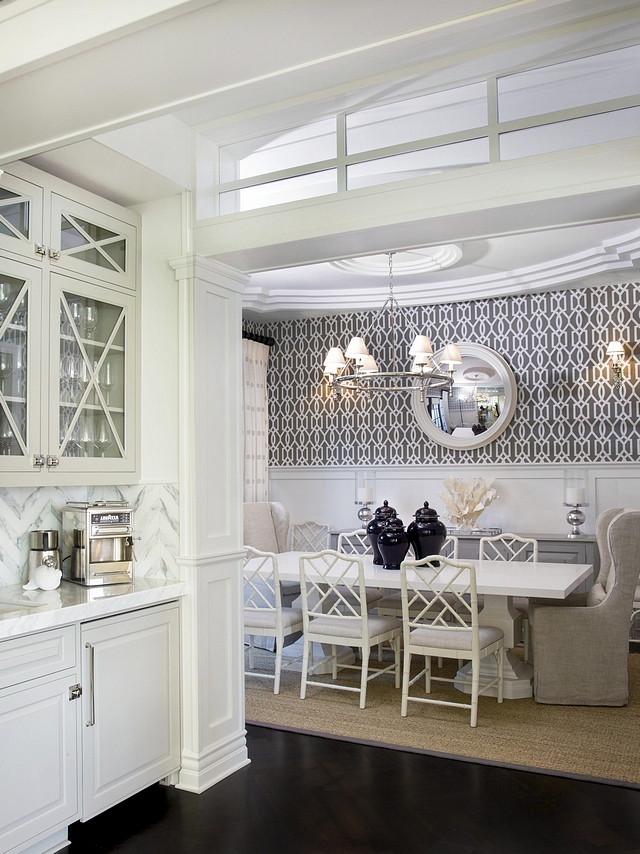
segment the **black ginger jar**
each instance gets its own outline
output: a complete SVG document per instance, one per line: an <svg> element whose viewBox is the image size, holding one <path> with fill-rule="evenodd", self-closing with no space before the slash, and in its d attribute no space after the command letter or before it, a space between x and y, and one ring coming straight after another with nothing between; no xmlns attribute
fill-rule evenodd
<svg viewBox="0 0 640 854"><path fill-rule="evenodd" d="M378 548L382 557L383 568L386 570L398 570L408 551L409 547L409 541L407 533L404 528L402 520L397 517L394 517L388 520L378 537Z"/></svg>
<svg viewBox="0 0 640 854"><path fill-rule="evenodd" d="M383 560L378 548L378 537L389 519L396 517L396 510L389 505L386 499L382 505L375 510L374 517L368 524L366 529L368 537L372 547L373 555L373 563L376 565L383 565Z"/></svg>
<svg viewBox="0 0 640 854"><path fill-rule="evenodd" d="M439 554L447 538L446 526L439 519L436 511L430 507L426 500L423 507L419 508L414 515L415 521L409 525L407 531L409 542L413 549L416 559L420 560L429 556Z"/></svg>

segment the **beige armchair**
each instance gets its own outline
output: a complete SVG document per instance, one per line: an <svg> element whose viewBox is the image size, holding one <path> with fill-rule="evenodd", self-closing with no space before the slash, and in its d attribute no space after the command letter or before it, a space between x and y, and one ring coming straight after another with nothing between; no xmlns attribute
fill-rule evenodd
<svg viewBox="0 0 640 854"><path fill-rule="evenodd" d="M640 510L618 510L616 515L609 511L598 519L598 532L602 538L604 525L608 522L606 543L601 543L601 569L593 588L582 597L575 597L568 606L533 604L530 608L534 662L534 694L537 702L553 704L623 706L628 700L628 629L633 600L640 572Z"/></svg>

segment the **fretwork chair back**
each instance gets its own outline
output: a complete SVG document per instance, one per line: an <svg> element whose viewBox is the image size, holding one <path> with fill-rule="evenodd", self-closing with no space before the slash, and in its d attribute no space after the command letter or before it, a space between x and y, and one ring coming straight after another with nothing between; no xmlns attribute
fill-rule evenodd
<svg viewBox="0 0 640 854"><path fill-rule="evenodd" d="M291 540L291 550L295 551L312 552L317 552L327 548L329 543L329 526L313 521L308 521L292 525Z"/></svg>
<svg viewBox="0 0 640 854"><path fill-rule="evenodd" d="M404 657L401 714L406 717L409 701L470 708L471 726L477 725L479 695L497 685L498 704L503 702L504 632L496 627L479 625L475 567L469 563L463 563L440 557L438 567L434 566L435 560L429 557L419 561L405 560L401 565L401 589L403 616ZM431 672L431 657L440 657L472 661L471 702L467 704L428 697L409 696L409 689L424 676L426 694L430 694L432 681L454 683L455 679L433 676ZM480 688L480 661L491 654L497 659L498 675ZM414 653L425 657L425 668L414 677L410 675L411 659Z"/></svg>
<svg viewBox="0 0 640 854"><path fill-rule="evenodd" d="M396 592L383 597L377 604L377 612L380 614L395 616L402 618L402 598L400 592ZM454 536L450 536L445 541L440 551L440 555L457 561L459 544L458 538ZM451 604L455 604L453 598ZM436 556L432 556L436 560Z"/></svg>
<svg viewBox="0 0 640 854"><path fill-rule="evenodd" d="M479 559L484 560L490 560L512 562L525 562L534 563L538 561L538 541L533 538L524 538L511 533L505 533L490 537L482 537L479 542ZM514 597L513 602L515 607L522 615L522 619L524 646L524 660L529 662L530 654L530 626L528 616L529 602L527 597Z"/></svg>
<svg viewBox="0 0 640 854"><path fill-rule="evenodd" d="M244 564L244 633L249 636L249 671L245 670L245 675L274 679L274 695L279 693L282 664L282 653L285 637L303 630L302 610L298 608L282 607L281 585L279 581L277 557L274 553L263 552L246 546ZM275 639L275 674L254 672L255 655L254 639L256 637L270 637ZM293 660L285 665L293 664Z"/></svg>
<svg viewBox="0 0 640 854"><path fill-rule="evenodd" d="M308 685L359 692L361 710L365 708L367 683L385 673L394 671L396 688L400 686L400 639L402 628L400 621L394 617L369 616L367 612L364 569L361 557L344 555L332 550L324 550L318 553L303 555L299 559L304 631L304 650L300 698L305 699ZM362 648L362 665L340 665L348 669L361 670L360 687L311 680L308 673L310 653L314 642L331 645L332 679L337 679L337 644ZM389 640L394 652L394 663L385 667L371 669L369 662L371 647Z"/></svg>
<svg viewBox="0 0 640 854"><path fill-rule="evenodd" d="M373 555L373 550L365 529L361 528L351 532L340 533L338 537L337 550L339 553L347 555ZM374 608L379 600L383 597L382 591L377 588L366 587L367 610ZM345 590L342 595L349 596L348 592ZM356 603L352 596L352 604Z"/></svg>

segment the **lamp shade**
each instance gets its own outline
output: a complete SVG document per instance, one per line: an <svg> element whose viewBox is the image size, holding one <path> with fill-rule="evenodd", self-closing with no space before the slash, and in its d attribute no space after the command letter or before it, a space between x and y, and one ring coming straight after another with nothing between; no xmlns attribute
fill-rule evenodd
<svg viewBox="0 0 640 854"><path fill-rule="evenodd" d="M335 366L344 366L346 363L345 357L340 347L331 347L323 363L326 368L328 365Z"/></svg>
<svg viewBox="0 0 640 854"><path fill-rule="evenodd" d="M608 344L606 352L608 356L624 356L624 345L619 341L613 341Z"/></svg>
<svg viewBox="0 0 640 854"><path fill-rule="evenodd" d="M364 341L361 337L353 337L350 342L345 353L346 358L355 358L358 356L365 356L369 355L369 352Z"/></svg>
<svg viewBox="0 0 640 854"><path fill-rule="evenodd" d="M409 356L416 356L419 354L433 354L433 349L429 338L424 335L417 335L409 351Z"/></svg>
<svg viewBox="0 0 640 854"><path fill-rule="evenodd" d="M420 354L415 357L411 367L411 372L418 374L426 374L432 372L433 368L432 367L427 360L427 354Z"/></svg>
<svg viewBox="0 0 640 854"><path fill-rule="evenodd" d="M462 364L462 358L458 346L454 344L447 344L444 349L440 360L451 365Z"/></svg>
<svg viewBox="0 0 640 854"><path fill-rule="evenodd" d="M363 358L361 365L361 373L367 374L374 373L378 373L378 367L373 356L368 355Z"/></svg>

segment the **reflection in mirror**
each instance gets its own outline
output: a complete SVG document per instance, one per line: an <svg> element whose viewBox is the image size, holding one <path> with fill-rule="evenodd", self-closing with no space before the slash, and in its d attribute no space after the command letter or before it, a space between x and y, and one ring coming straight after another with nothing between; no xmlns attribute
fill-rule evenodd
<svg viewBox="0 0 640 854"><path fill-rule="evenodd" d="M454 384L450 392L421 401L419 393L414 393L412 403L417 420L425 432L439 444L452 448L469 449L480 447L492 441L505 430L513 415L516 402L516 390L515 379L508 365L497 353L482 345L460 342L459 347L462 363L451 365ZM443 353L435 353L435 359L440 362Z"/></svg>

